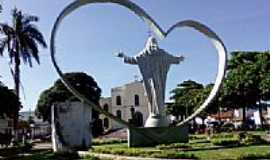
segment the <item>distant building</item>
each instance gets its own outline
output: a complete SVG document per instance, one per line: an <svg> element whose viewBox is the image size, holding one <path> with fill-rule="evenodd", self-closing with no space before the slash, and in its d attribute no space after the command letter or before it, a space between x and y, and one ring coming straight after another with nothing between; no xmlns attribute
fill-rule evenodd
<svg viewBox="0 0 270 160"><path fill-rule="evenodd" d="M31 134L31 135L33 138L35 137L39 138L38 137L46 136L51 134L51 128L49 123L47 122L45 122L41 119L37 117L34 113L35 112L29 111L23 111L25 112L20 112L19 115L20 115L19 120L22 122L30 122L29 126L30 126ZM20 132L24 132L25 134L25 131L18 131ZM29 121L33 121L31 122Z"/></svg>
<svg viewBox="0 0 270 160"><path fill-rule="evenodd" d="M229 122L233 123L236 128L238 128L242 125L243 115L243 111L240 107L240 109L237 109L225 111L215 114L213 114L209 117L216 119L216 120L220 120L224 122ZM260 116L259 118L259 113L258 109L252 108L247 108L246 113L246 118L249 123L254 123L254 127L259 126L261 125ZM263 108L262 112L263 114L264 124L268 126L270 126L270 106L266 106L268 107Z"/></svg>
<svg viewBox="0 0 270 160"><path fill-rule="evenodd" d="M270 126L270 107L268 106L266 110L264 112L265 118L264 116L266 124L269 126Z"/></svg>
<svg viewBox="0 0 270 160"><path fill-rule="evenodd" d="M12 132L13 124L13 120L11 118L3 117L1 118L0 119L0 133L5 134L11 134Z"/></svg>
<svg viewBox="0 0 270 160"><path fill-rule="evenodd" d="M134 81L134 82L126 84L122 86L116 87L111 89L111 97L103 98L101 98L100 103L101 107L105 110L124 120L132 123L139 127L139 126L143 126L149 114L148 107L148 102L145 90L144 89L143 82L141 81ZM103 126L105 130L112 129L120 128L124 127L122 126L118 123L108 118L103 115L100 116L103 122ZM132 119L133 116L133 121Z"/></svg>

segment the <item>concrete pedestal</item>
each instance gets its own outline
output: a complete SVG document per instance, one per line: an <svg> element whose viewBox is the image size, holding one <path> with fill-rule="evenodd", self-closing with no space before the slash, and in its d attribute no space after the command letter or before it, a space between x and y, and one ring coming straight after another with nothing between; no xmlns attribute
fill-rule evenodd
<svg viewBox="0 0 270 160"><path fill-rule="evenodd" d="M70 152L75 151L79 149L89 148L91 146L92 134L90 126L92 111L90 107L80 102L67 102L63 103L59 103L52 106L52 140L53 148L54 152Z"/></svg>
<svg viewBox="0 0 270 160"><path fill-rule="evenodd" d="M169 126L169 122L166 116L155 114L154 115L153 113L149 115L145 123L144 127L167 127Z"/></svg>
<svg viewBox="0 0 270 160"><path fill-rule="evenodd" d="M131 147L137 147L152 146L160 144L177 143L184 143L188 142L188 126L184 126L182 127L160 127L142 128L128 129L128 146Z"/></svg>

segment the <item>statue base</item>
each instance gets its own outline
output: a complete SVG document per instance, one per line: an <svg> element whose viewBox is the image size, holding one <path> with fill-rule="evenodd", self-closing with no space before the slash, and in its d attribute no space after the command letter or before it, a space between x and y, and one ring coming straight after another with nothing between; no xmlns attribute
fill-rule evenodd
<svg viewBox="0 0 270 160"><path fill-rule="evenodd" d="M128 146L131 147L142 147L153 146L161 144L180 143L187 143L188 141L188 125L184 125L186 126L176 127L158 127L144 128L140 128L128 129Z"/></svg>
<svg viewBox="0 0 270 160"><path fill-rule="evenodd" d="M148 128L149 127L167 127L169 126L169 122L166 116L161 115L157 114L155 114L151 113L147 119L145 123L144 127Z"/></svg>
<svg viewBox="0 0 270 160"><path fill-rule="evenodd" d="M52 132L52 146L54 152L73 152L78 150L87 149L91 147L92 137L92 130L90 127L90 123L92 119L92 109L88 106L80 102L64 102L60 103L57 103L51 107L52 121L51 120Z"/></svg>

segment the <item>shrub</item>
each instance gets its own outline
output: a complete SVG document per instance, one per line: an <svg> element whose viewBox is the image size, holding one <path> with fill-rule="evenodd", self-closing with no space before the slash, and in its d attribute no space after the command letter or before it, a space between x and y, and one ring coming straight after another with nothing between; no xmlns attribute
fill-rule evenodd
<svg viewBox="0 0 270 160"><path fill-rule="evenodd" d="M262 139L260 135L255 135L244 132L240 132L237 136L232 134L228 134L218 135L214 136L214 137L211 141L211 143L215 145L228 146L237 146L241 144L242 145L249 145L260 144L264 144L268 143L266 141Z"/></svg>
<svg viewBox="0 0 270 160"><path fill-rule="evenodd" d="M190 158L195 159L195 157L193 154L180 152L168 151L153 150L149 150L133 148L122 148L104 147L97 147L92 150L92 151L96 153L111 154L118 155L133 156L144 157L163 158L171 158L188 159Z"/></svg>
<svg viewBox="0 0 270 160"><path fill-rule="evenodd" d="M207 139L206 135L190 135L189 138L191 140L198 140Z"/></svg>
<svg viewBox="0 0 270 160"><path fill-rule="evenodd" d="M99 145L112 144L124 143L127 143L127 140L123 139L96 139L92 141L92 145L97 145L95 146Z"/></svg>
<svg viewBox="0 0 270 160"><path fill-rule="evenodd" d="M216 134L212 135L213 140L214 139L219 138L225 139L226 138L234 138L235 136L235 134L231 133L219 133L221 134Z"/></svg>
<svg viewBox="0 0 270 160"><path fill-rule="evenodd" d="M179 153L173 152L163 151L163 152L156 154L158 153L155 153L151 155L150 156L150 157L157 158L164 158L168 159L166 158L175 159L180 159L178 158L185 159L197 159L194 155L194 154L185 153L181 153L177 152Z"/></svg>
<svg viewBox="0 0 270 160"><path fill-rule="evenodd" d="M212 139L211 142L212 144L220 146L239 146L240 144L240 140L235 138L227 138L225 139Z"/></svg>
<svg viewBox="0 0 270 160"><path fill-rule="evenodd" d="M261 155L263 154L256 154L252 153L254 154L249 154L245 155L245 154L240 156L238 159L239 160L251 160L266 159L270 159L270 154L269 153L265 154Z"/></svg>
<svg viewBox="0 0 270 160"><path fill-rule="evenodd" d="M246 134L241 140L241 142L245 145L261 144L265 144L267 143L266 141L262 139L260 135Z"/></svg>
<svg viewBox="0 0 270 160"><path fill-rule="evenodd" d="M189 144L185 143L171 143L173 144L169 144L167 145L165 144L157 145L156 148L161 150L168 149L180 149L184 150L187 149L191 149L192 148Z"/></svg>
<svg viewBox="0 0 270 160"><path fill-rule="evenodd" d="M100 158L91 156L90 155L86 155L88 156L80 157L84 160L100 160Z"/></svg>

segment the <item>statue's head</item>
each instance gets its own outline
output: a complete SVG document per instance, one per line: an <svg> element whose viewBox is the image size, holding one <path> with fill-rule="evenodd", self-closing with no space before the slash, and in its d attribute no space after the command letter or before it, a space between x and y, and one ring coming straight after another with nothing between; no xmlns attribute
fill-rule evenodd
<svg viewBox="0 0 270 160"><path fill-rule="evenodd" d="M147 41L146 44L146 46L145 47L149 50L153 50L158 49L158 43L155 37L151 36L150 36Z"/></svg>

